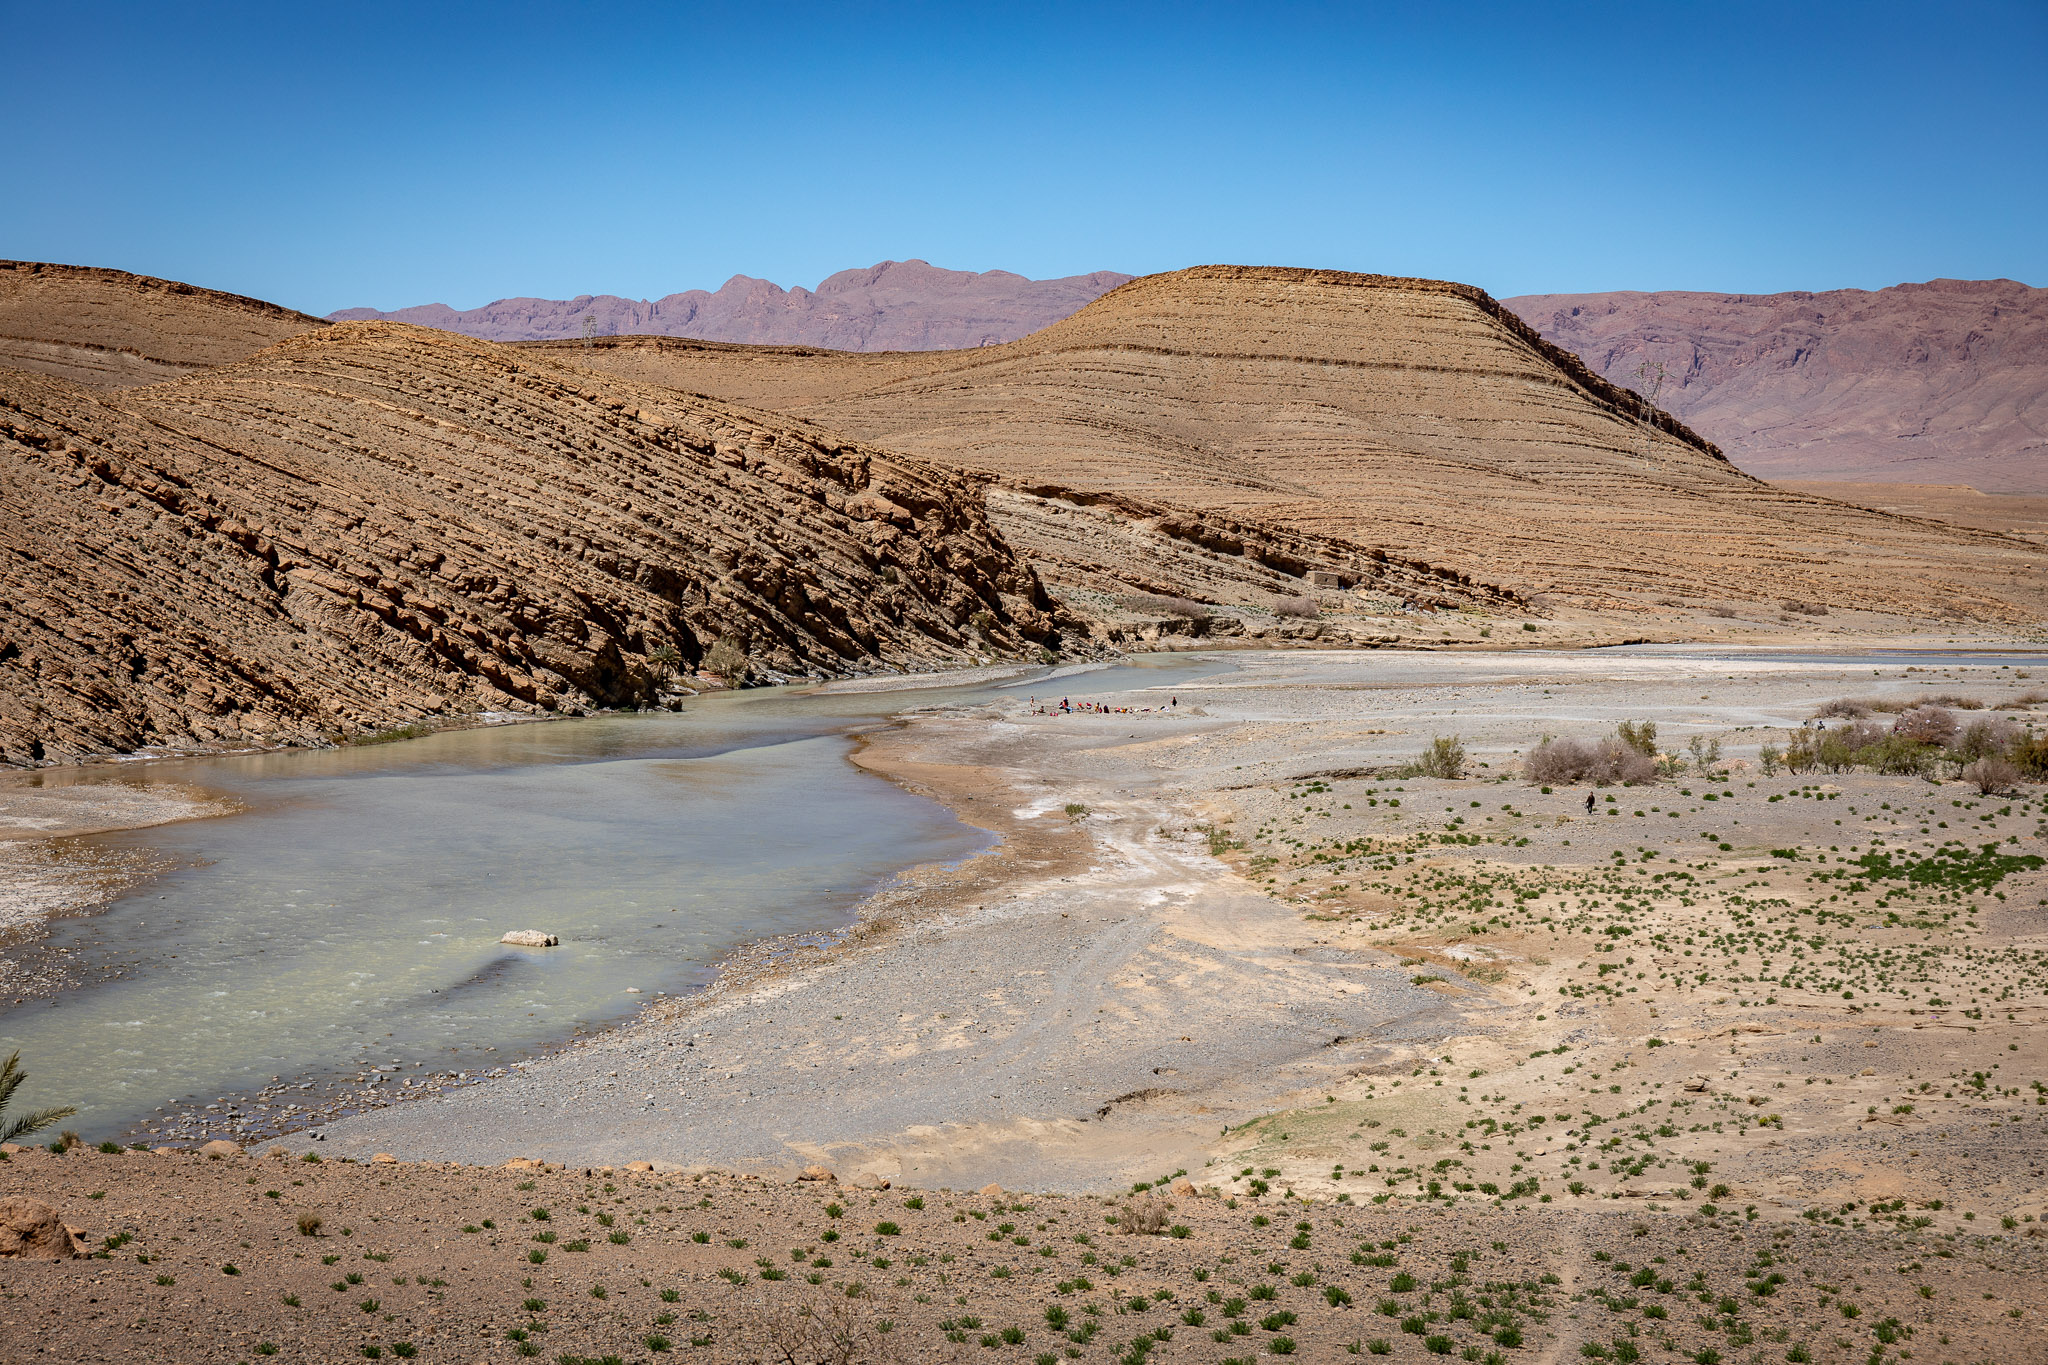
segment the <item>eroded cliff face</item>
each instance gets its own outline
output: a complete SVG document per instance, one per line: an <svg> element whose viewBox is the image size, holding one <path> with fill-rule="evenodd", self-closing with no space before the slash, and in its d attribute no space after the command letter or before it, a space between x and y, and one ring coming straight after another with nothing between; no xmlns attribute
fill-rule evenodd
<svg viewBox="0 0 2048 1365"><path fill-rule="evenodd" d="M775 408L939 463L993 471L1008 480L1134 498L1381 552L1530 597L1541 594L1595 611L1646 611L1662 599L1767 602L1790 599L1920 619L2039 620L2048 608L2048 558L2023 542L1859 508L1763 483L1732 466L1713 444L1561 351L1480 291L1460 284L1321 271L1215 265L1144 278L1121 287L1064 321L1012 344L946 353L876 356L625 337L582 352L580 363L647 381Z"/></svg>
<svg viewBox="0 0 2048 1365"><path fill-rule="evenodd" d="M980 481L839 439L791 420L579 370L549 357L399 324L353 323L306 332L247 360L163 384L112 392L0 369L0 754L10 763L48 762L151 745L234 740L299 741L426 713L496 708L566 710L647 702L670 670L689 672L720 639L745 649L757 667L789 674L837 674L1029 650L1054 639L1050 600L1029 567L990 525Z"/></svg>

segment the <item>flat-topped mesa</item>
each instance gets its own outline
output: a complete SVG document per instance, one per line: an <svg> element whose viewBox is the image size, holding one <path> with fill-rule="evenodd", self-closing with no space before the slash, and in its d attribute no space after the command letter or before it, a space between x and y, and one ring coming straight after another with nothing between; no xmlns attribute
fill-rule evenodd
<svg viewBox="0 0 2048 1365"><path fill-rule="evenodd" d="M62 380L0 369L0 631L0 757L26 764L159 744L308 740L406 717L483 709L542 711L647 704L717 648L758 673L837 675L896 666L924 668L991 654L1034 656L1055 637L1051 601L1031 569L989 524L983 481L848 441L783 418L577 369L551 357L394 323L347 323L300 334L246 360L150 387L99 393Z"/></svg>
<svg viewBox="0 0 2048 1365"><path fill-rule="evenodd" d="M1009 344L953 352L860 354L618 337L579 352L575 364L779 410L887 447L1011 480L1137 498L1384 551L1525 595L1606 612L1653 612L1659 598L1769 603L1790 599L1919 619L2031 620L2048 612L2043 551L2022 541L1869 511L1761 483L1731 466L1712 444L1552 345L1480 290L1456 283L1317 270L1214 265L1145 277L1117 288L1067 319Z"/></svg>
<svg viewBox="0 0 2048 1365"><path fill-rule="evenodd" d="M327 321L256 299L117 270L36 262L0 261L0 365L52 375L99 388L119 388L177 378L210 366L241 360L288 337L328 327Z"/></svg>

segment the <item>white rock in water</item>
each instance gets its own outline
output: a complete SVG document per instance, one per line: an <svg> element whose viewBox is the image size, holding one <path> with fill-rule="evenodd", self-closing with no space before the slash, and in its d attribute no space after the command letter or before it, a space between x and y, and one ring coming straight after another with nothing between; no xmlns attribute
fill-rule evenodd
<svg viewBox="0 0 2048 1365"><path fill-rule="evenodd" d="M501 938L501 943L531 947L550 947L559 946L560 939L555 935L533 930L515 930L506 932Z"/></svg>

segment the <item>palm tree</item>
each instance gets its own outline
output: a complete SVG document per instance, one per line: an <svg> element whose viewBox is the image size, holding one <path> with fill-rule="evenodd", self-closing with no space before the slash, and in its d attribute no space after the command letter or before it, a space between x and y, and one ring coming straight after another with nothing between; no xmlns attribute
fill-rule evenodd
<svg viewBox="0 0 2048 1365"><path fill-rule="evenodd" d="M19 1052L15 1051L0 1067L0 1141L13 1141L77 1113L75 1107L67 1106L31 1112L12 1119L5 1118L5 1111L14 1093L28 1076L19 1066Z"/></svg>

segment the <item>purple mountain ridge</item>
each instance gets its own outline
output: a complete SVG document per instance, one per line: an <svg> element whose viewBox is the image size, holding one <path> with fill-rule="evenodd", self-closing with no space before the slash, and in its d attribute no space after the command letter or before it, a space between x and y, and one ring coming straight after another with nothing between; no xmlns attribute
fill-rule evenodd
<svg viewBox="0 0 2048 1365"><path fill-rule="evenodd" d="M1133 276L1106 271L1037 282L1007 271L970 272L945 270L915 259L834 273L813 291L801 287L785 290L769 281L736 274L715 292L693 290L646 302L605 295L562 300L510 298L462 312L437 303L384 312L366 307L329 313L332 321L389 320L446 330L492 341L564 339L583 336L588 316L599 335L661 335L737 343L799 345L854 351L962 349L1014 340L1065 318Z"/></svg>

